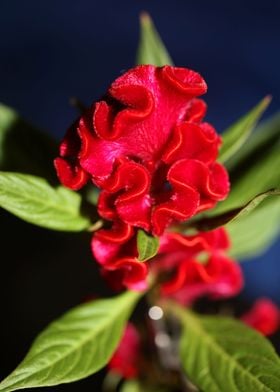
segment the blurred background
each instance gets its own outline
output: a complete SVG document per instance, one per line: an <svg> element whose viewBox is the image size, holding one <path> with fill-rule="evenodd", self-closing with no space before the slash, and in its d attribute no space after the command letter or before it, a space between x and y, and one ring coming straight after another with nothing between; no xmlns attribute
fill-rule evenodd
<svg viewBox="0 0 280 392"><path fill-rule="evenodd" d="M0 101L15 108L23 117L59 140L78 113L69 104L69 99L74 96L88 104L102 95L110 82L124 70L133 66L139 33L138 19L140 11L145 10L150 13L176 65L189 67L200 72L207 81L209 90L205 98L209 107L207 118L220 132L256 104L267 93L274 97L265 117L277 112L280 106L280 23L280 4L278 0L255 1L237 0L233 2L176 0L171 1L61 0L36 1L32 0L0 0ZM45 325L65 311L100 290L100 280L89 250L89 235L56 233L33 227L1 211L2 241L1 272L1 346L0 365L1 379L13 369L26 352L32 340ZM280 269L279 264L280 240L268 252L254 260L243 264L247 286L242 295L242 300L248 303L258 296L270 296L280 304ZM90 378L79 383L53 388L57 391L93 390L96 381Z"/></svg>

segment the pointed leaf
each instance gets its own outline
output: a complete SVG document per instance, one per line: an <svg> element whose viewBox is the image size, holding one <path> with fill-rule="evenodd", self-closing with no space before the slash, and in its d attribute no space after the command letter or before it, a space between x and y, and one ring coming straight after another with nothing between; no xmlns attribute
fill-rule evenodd
<svg viewBox="0 0 280 392"><path fill-rule="evenodd" d="M157 66L172 65L172 61L152 21L149 15L144 11L140 16L140 40L137 52L136 64L149 64Z"/></svg>
<svg viewBox="0 0 280 392"><path fill-rule="evenodd" d="M137 237L138 260L143 262L148 260L156 255L159 247L159 239L156 237L151 236L146 233L146 232L142 230L138 230Z"/></svg>
<svg viewBox="0 0 280 392"><path fill-rule="evenodd" d="M204 391L215 392L225 391L229 392L252 391L275 392L280 390L280 360L270 342L258 333L236 320L229 318L221 317L199 316L189 311L172 304L169 311L173 310L180 319L182 323L183 329L180 346L180 354L183 368L190 379L200 389Z"/></svg>
<svg viewBox="0 0 280 392"><path fill-rule="evenodd" d="M89 219L80 214L81 200L81 196L75 192L61 186L54 188L45 180L39 177L18 173L0 172L0 207L1 207L24 220L39 226L55 230L72 231L80 231L89 227L90 223Z"/></svg>
<svg viewBox="0 0 280 392"><path fill-rule="evenodd" d="M248 113L239 120L228 129L222 134L223 143L219 155L219 160L224 163L233 155L234 155L246 141L250 135L259 120L259 119L271 101L271 97L267 96L255 107Z"/></svg>
<svg viewBox="0 0 280 392"><path fill-rule="evenodd" d="M56 155L58 150L56 142L48 135L41 132L31 125L27 123L12 109L4 105L0 104L0 170L20 172L41 176L53 181L57 182L56 175L53 164L53 160Z"/></svg>
<svg viewBox="0 0 280 392"><path fill-rule="evenodd" d="M77 307L67 313L59 319L48 326L35 340L29 352L23 361L14 372L9 375L0 385L0 392L6 392L29 388L56 385L72 382L86 377L96 372L107 364L115 350L121 338L126 323L140 294L135 292L127 292L114 298L93 301Z"/></svg>
<svg viewBox="0 0 280 392"><path fill-rule="evenodd" d="M258 125L255 131L250 136L247 142L243 144L241 148L225 163L230 172L233 173L237 170L245 171L247 166L252 164L256 158L263 155L263 153L273 146L280 140L280 113L276 114L267 120Z"/></svg>
<svg viewBox="0 0 280 392"><path fill-rule="evenodd" d="M245 216L250 213L264 200L269 196L274 196L272 195L280 196L280 189L271 189L256 196L244 205L216 216L202 218L187 224L199 230L207 231L208 230L212 230L222 226L226 225L239 219Z"/></svg>

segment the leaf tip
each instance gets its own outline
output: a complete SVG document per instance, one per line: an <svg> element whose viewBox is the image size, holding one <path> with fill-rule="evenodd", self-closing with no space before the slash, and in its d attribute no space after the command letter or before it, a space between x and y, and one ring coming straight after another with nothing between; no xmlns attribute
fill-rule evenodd
<svg viewBox="0 0 280 392"><path fill-rule="evenodd" d="M271 94L267 94L263 99L261 102L263 109L263 111L268 107L272 100L272 96Z"/></svg>
<svg viewBox="0 0 280 392"><path fill-rule="evenodd" d="M146 11L142 11L140 14L140 24L144 26L145 25L149 25L153 22L152 21L150 14Z"/></svg>

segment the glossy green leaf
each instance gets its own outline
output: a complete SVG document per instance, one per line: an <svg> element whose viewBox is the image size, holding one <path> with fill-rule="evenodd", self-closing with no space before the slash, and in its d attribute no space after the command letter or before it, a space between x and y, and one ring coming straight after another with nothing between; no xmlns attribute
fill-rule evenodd
<svg viewBox="0 0 280 392"><path fill-rule="evenodd" d="M202 391L213 392L225 391L230 392L246 392L251 391L276 392L280 390L280 360L270 342L258 333L240 322L231 318L207 316L199 316L189 311L172 304L172 309L182 322L183 330L180 345L180 355L183 369L194 384Z"/></svg>
<svg viewBox="0 0 280 392"><path fill-rule="evenodd" d="M138 230L137 236L137 240L138 260L141 261L146 261L150 259L156 255L159 247L159 239L156 237L151 236L146 233L146 232L142 230Z"/></svg>
<svg viewBox="0 0 280 392"><path fill-rule="evenodd" d="M4 105L0 104L0 170L18 172L31 174L44 177L54 182L57 182L56 174L54 169L53 160L58 151L57 143L48 135L36 129L27 123L12 109Z"/></svg>
<svg viewBox="0 0 280 392"><path fill-rule="evenodd" d="M256 106L248 113L227 129L222 135L223 143L219 155L219 160L224 163L225 162L240 149L241 146L246 142L261 116L271 101L271 97L267 96Z"/></svg>
<svg viewBox="0 0 280 392"><path fill-rule="evenodd" d="M151 19L149 15L144 11L140 16L140 40L137 52L136 64L151 64L157 66L172 65L172 61Z"/></svg>
<svg viewBox="0 0 280 392"><path fill-rule="evenodd" d="M242 218L227 225L227 230L230 236L231 242L230 254L238 260L245 260L256 256L266 251L280 233L280 200L277 198L272 198L267 200L250 214Z"/></svg>
<svg viewBox="0 0 280 392"><path fill-rule="evenodd" d="M80 231L89 228L90 224L89 219L81 214L81 196L75 192L61 186L53 187L45 180L39 177L18 173L0 172L0 206L20 218L26 221L39 226L55 230L72 231Z"/></svg>
<svg viewBox="0 0 280 392"><path fill-rule="evenodd" d="M189 225L195 227L196 229L206 231L215 229L221 226L223 226L233 222L245 216L250 213L261 203L269 196L280 196L280 189L273 189L263 192L256 196L244 205L242 206L216 216L202 218L189 223Z"/></svg>
<svg viewBox="0 0 280 392"><path fill-rule="evenodd" d="M226 200L218 204L216 208L203 214L204 217L211 217L226 213L237 208L245 203L256 195L265 191L271 188L280 188L280 155L280 114L268 120L257 128L256 132L252 134L248 140L241 148L227 163L230 169L231 187L231 192ZM280 220L279 201L273 198L269 198L248 215L228 224L227 228L231 236L232 248L232 253L235 257L244 258L249 258L264 252L280 232Z"/></svg>
<svg viewBox="0 0 280 392"><path fill-rule="evenodd" d="M114 298L97 300L79 306L70 311L56 321L50 324L35 340L29 352L23 361L14 372L9 375L0 385L0 392L6 392L29 388L56 385L72 382L86 377L96 372L107 364L115 350L121 338L126 323L140 295L135 292L127 292Z"/></svg>

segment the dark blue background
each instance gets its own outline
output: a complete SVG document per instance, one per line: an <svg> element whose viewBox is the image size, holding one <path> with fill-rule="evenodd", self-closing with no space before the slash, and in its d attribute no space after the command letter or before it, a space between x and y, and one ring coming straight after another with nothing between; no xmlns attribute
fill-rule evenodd
<svg viewBox="0 0 280 392"><path fill-rule="evenodd" d="M190 67L202 73L208 83L209 91L205 98L209 106L208 119L218 130L222 130L256 103L268 93L273 95L273 101L266 116L278 110L280 105L280 85L279 81L280 59L280 4L279 0L253 1L199 1L177 0L168 1L106 0L101 1L87 0L50 0L46 1L30 0L0 0L0 101L14 107L26 118L60 139L76 115L75 110L69 106L69 97L76 96L87 104L100 96L109 84L121 71L133 65L139 32L138 21L139 12L143 10L150 12L164 41L177 65ZM280 303L280 270L279 263L280 241L264 256L244 265L247 287L245 293L250 300L258 295L270 295Z"/></svg>

